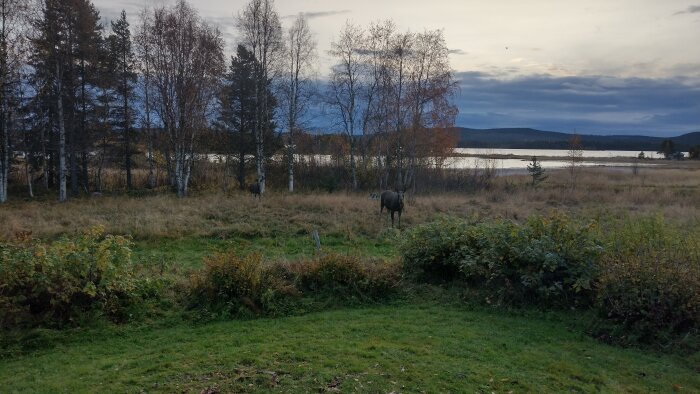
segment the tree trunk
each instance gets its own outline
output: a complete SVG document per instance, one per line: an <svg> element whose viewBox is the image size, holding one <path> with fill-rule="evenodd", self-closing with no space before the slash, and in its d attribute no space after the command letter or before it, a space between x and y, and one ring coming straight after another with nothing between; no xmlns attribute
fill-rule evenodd
<svg viewBox="0 0 700 394"><path fill-rule="evenodd" d="M149 172L148 175L148 187L153 190L156 186L156 183L154 167L154 162L153 153L154 151L153 134L151 130L150 113L150 108L148 94L148 87L146 87L145 92L145 102L146 120L146 124L148 159Z"/></svg>
<svg viewBox="0 0 700 394"><path fill-rule="evenodd" d="M78 194L78 168L76 154L75 132L74 129L71 133L69 140L69 154L70 176L71 190L71 194L75 196Z"/></svg>
<svg viewBox="0 0 700 394"><path fill-rule="evenodd" d="M187 164L183 162L178 162L176 165L176 169L177 175L176 173L177 185L177 193L178 197L183 198L187 196L188 188L189 173L186 168Z"/></svg>
<svg viewBox="0 0 700 394"><path fill-rule="evenodd" d="M151 134L150 127L148 127L147 132L148 136L147 147L148 152L147 155L147 159L149 168L148 179L148 185L149 189L153 189L156 187L156 183L154 167L153 150L153 139Z"/></svg>
<svg viewBox="0 0 700 394"><path fill-rule="evenodd" d="M401 143L399 141L396 148L396 154L397 158L396 161L397 172L395 182L395 188L399 188L402 187L403 179L403 159ZM397 139L400 141L401 137L400 134Z"/></svg>
<svg viewBox="0 0 700 394"><path fill-rule="evenodd" d="M156 180L154 168L154 159L153 155L154 149L154 136L152 130L151 131L150 104L151 104L149 95L150 89L150 62L147 60L143 62L145 67L144 72L144 104L146 125L147 141L147 159L149 168L148 179L148 187L153 190L156 186ZM146 45L146 59L148 59L148 48Z"/></svg>
<svg viewBox="0 0 700 394"><path fill-rule="evenodd" d="M81 175L82 181L82 185L85 193L89 193L90 188L89 183L89 161L88 157L87 148L84 147L81 153L81 169L82 173Z"/></svg>
<svg viewBox="0 0 700 394"><path fill-rule="evenodd" d="M194 151L186 152L186 149L181 146L177 146L175 149L175 175L176 189L178 197L183 198L187 196L188 190L188 186L192 165L192 161L194 157ZM190 155L190 159L187 158L188 154Z"/></svg>
<svg viewBox="0 0 700 394"><path fill-rule="evenodd" d="M256 161L257 181L260 187L260 193L263 194L265 189L265 179L264 146L264 142L262 132L260 129L256 136Z"/></svg>
<svg viewBox="0 0 700 394"><path fill-rule="evenodd" d="M246 185L245 184L245 153L246 152L243 151L239 152L238 165L238 174L237 176L240 190L244 190Z"/></svg>
<svg viewBox="0 0 700 394"><path fill-rule="evenodd" d="M176 173L175 169L173 167L173 157L171 156L171 152L169 148L166 148L164 155L166 161L167 173L168 173L169 185L171 189L176 189L177 184Z"/></svg>
<svg viewBox="0 0 700 394"><path fill-rule="evenodd" d="M180 153L176 150L175 154L174 173L174 177L177 194L179 198L185 197L184 192L183 182L182 175L182 167L184 163L182 163L181 157Z"/></svg>
<svg viewBox="0 0 700 394"><path fill-rule="evenodd" d="M29 156L28 156L26 157L25 158L25 175L27 179L28 193L30 198L34 198L33 187L33 178L34 178L32 166L30 164Z"/></svg>
<svg viewBox="0 0 700 394"><path fill-rule="evenodd" d="M87 154L87 129L86 125L87 119L86 87L85 64L85 59L81 57L81 102L82 106L81 119L81 134L80 138L81 154L81 175L83 188L86 193L89 193L88 165ZM75 181L77 184L77 175ZM73 143L73 147L77 144Z"/></svg>
<svg viewBox="0 0 700 394"><path fill-rule="evenodd" d="M42 154L41 161L41 167L43 174L43 181L44 191L48 191L49 187L49 163L47 159L46 138L45 132L45 128L41 127L40 135L41 141L41 150Z"/></svg>
<svg viewBox="0 0 700 394"><path fill-rule="evenodd" d="M103 136L102 149L102 151L96 175L95 184L96 187L98 191L102 192L102 172L106 155L106 148L107 144L106 140L106 136Z"/></svg>
<svg viewBox="0 0 700 394"><path fill-rule="evenodd" d="M2 117L0 126L2 135L2 146L0 146L0 203L6 203L8 196L8 192L9 162L10 151L9 140L9 134L7 118L6 104L2 102L2 109L3 113L0 116ZM5 99L3 96L3 102Z"/></svg>
<svg viewBox="0 0 700 394"><path fill-rule="evenodd" d="M62 85L60 67L57 62L56 68L57 88L57 106L59 129L59 161L58 165L59 179L59 201L63 202L67 201L66 167L66 134L64 120L64 114L62 98Z"/></svg>
<svg viewBox="0 0 700 394"><path fill-rule="evenodd" d="M130 142L130 123L128 111L128 96L125 94L124 98L123 107L124 115L125 151L125 159L126 181L127 191L131 191L132 187L131 159ZM126 94L127 90L125 85L125 92Z"/></svg>
<svg viewBox="0 0 700 394"><path fill-rule="evenodd" d="M294 149L292 143L290 143L288 151L288 188L289 192L293 192L294 190Z"/></svg>
<svg viewBox="0 0 700 394"><path fill-rule="evenodd" d="M355 148L355 144L354 139L351 135L350 146L350 161L352 177L352 187L355 192L358 188L358 185L356 171Z"/></svg>

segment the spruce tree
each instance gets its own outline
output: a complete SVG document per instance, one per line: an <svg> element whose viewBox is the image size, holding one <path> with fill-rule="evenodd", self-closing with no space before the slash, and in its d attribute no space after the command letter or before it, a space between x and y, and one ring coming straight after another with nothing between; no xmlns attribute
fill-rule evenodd
<svg viewBox="0 0 700 394"><path fill-rule="evenodd" d="M70 179L71 193L78 193L79 176L82 180L84 189L89 189L88 181L89 153L92 149L94 137L91 133L95 102L94 91L98 83L96 70L99 66L99 55L102 44L102 27L99 20L99 14L90 0L43 0L41 11L34 23L36 33L32 41L33 50L30 62L34 72L34 86L37 91L49 94L51 106L48 115L51 124L47 129L47 150L54 163L46 163L56 169L45 168L45 174L58 174L59 200L63 201L67 198L66 181ZM79 163L82 167L79 175Z"/></svg>
<svg viewBox="0 0 700 394"><path fill-rule="evenodd" d="M115 125L122 133L123 153L127 190L131 190L133 186L132 181L132 131L134 116L131 108L136 80L135 65L135 57L132 47L130 30L125 11L122 10L120 18L116 21L111 21L112 33L109 38L111 59L114 70L115 84L114 88L119 104L114 106L113 116Z"/></svg>
<svg viewBox="0 0 700 394"><path fill-rule="evenodd" d="M232 57L228 72L225 77L224 86L219 102L221 109L218 125L229 133L230 139L231 153L237 156L237 178L241 189L245 188L245 156L252 154L257 158L258 152L255 143L256 116L259 111L259 102L256 96L256 72L260 67L253 53L244 46L239 44L236 56ZM279 140L275 134L276 125L273 119L273 109L276 103L272 90L272 84L269 79L264 87L267 97L267 102L270 110L264 120L266 133L263 140L265 144L262 150L264 157L259 159L264 161L274 153L279 147Z"/></svg>
<svg viewBox="0 0 700 394"><path fill-rule="evenodd" d="M541 165L536 156L533 156L531 161L527 167L528 172L532 179L531 185L534 187L543 181L548 177L545 173L544 169Z"/></svg>

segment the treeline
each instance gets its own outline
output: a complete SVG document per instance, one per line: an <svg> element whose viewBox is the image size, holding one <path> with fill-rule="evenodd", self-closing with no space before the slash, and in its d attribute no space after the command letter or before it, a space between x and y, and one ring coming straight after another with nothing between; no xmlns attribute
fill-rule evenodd
<svg viewBox="0 0 700 394"><path fill-rule="evenodd" d="M457 128L459 135L459 147L502 149L568 149L571 133L545 131L527 128L474 129L464 128ZM667 149L666 144L671 143L670 148L675 151L688 152L700 150L700 131L669 138L633 135L628 136L622 135L580 135L583 146L589 150L598 150L663 151Z"/></svg>
<svg viewBox="0 0 700 394"><path fill-rule="evenodd" d="M317 75L317 45L307 19L301 13L285 30L272 0L251 0L231 21L239 34L235 54L227 61L224 54L225 43L220 31L200 17L195 9L184 0L131 15L124 12L107 26L90 0L3 0L0 4L0 203L7 200L9 187L19 191L23 182L30 197L37 190L58 194L60 200L104 189L106 173L118 168L125 190L168 186L180 196L186 197L196 161L208 161L210 152L226 156L227 170L235 174L241 188L250 178L259 183L264 193L269 163L286 167L287 190L294 191L295 169L301 153L318 153L309 142L311 125L319 126L311 108L318 107L328 115L328 131L342 131L343 141L325 140L325 150L343 152L350 187L358 189L358 172L371 172L380 186L410 188L421 168L441 165L458 140L452 129L457 111L451 100L456 87L448 61L448 51L442 31L400 32L390 20L363 27L346 22L328 51L335 63L327 77ZM135 182L134 170L147 171L146 182Z"/></svg>

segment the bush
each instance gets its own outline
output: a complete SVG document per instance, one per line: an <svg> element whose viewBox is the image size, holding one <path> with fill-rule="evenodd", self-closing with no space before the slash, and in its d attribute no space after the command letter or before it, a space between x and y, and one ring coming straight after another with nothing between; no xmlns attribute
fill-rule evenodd
<svg viewBox="0 0 700 394"><path fill-rule="evenodd" d="M387 297L396 288L400 273L395 265L376 262L363 262L353 257L334 255L327 255L314 260L287 264L283 263L264 264L260 255L239 256L233 253L216 254L205 259L205 268L193 274L188 289L188 299L191 308L199 308L230 316L251 315L283 315L294 311L302 295L330 297L342 300L374 300Z"/></svg>
<svg viewBox="0 0 700 394"><path fill-rule="evenodd" d="M400 246L406 271L416 280L433 283L446 282L464 278L460 272L461 262L464 254L475 248L479 241L478 228L475 224L465 221L450 219L444 219L436 222L419 226L411 230L404 238Z"/></svg>
<svg viewBox="0 0 700 394"><path fill-rule="evenodd" d="M523 224L506 221L471 223L467 221L445 220L418 227L406 235L401 246L406 271L417 281L439 282L460 281L498 303L564 306L585 306L593 308L604 320L596 322L595 335L610 341L667 345L680 342L687 348L697 347L700 324L700 230L683 230L665 223L661 217L643 218L610 223L604 230L592 225L577 225L559 214L544 218L533 217Z"/></svg>
<svg viewBox="0 0 700 394"><path fill-rule="evenodd" d="M191 307L201 307L235 316L252 314L257 315L265 313L273 307L276 301L280 301L280 295L294 296L297 292L293 288L286 292L281 276L273 275L280 272L264 267L261 255L253 254L242 257L234 253L220 253L204 259L205 268L192 274L188 291L188 301Z"/></svg>
<svg viewBox="0 0 700 394"><path fill-rule="evenodd" d="M339 177L334 174L330 174L324 176L319 183L320 188L328 192L328 193L332 193L338 190L340 184Z"/></svg>
<svg viewBox="0 0 700 394"><path fill-rule="evenodd" d="M466 281L472 286L487 290L501 302L516 304L576 305L590 302L592 298L592 289L597 270L596 263L602 249L594 238L591 225L576 225L564 216L555 215L548 217L533 217L524 224L519 224L509 221L500 221L477 223L444 220L420 227L408 234L401 247L406 268L417 279L425 281L451 281L457 279Z"/></svg>
<svg viewBox="0 0 700 394"><path fill-rule="evenodd" d="M381 261L360 261L357 257L334 254L328 254L310 262L297 263L292 267L299 288L306 293L328 296L345 300L355 300L364 301L386 299L392 294L398 285L400 278L400 270L396 264L388 263Z"/></svg>
<svg viewBox="0 0 700 394"><path fill-rule="evenodd" d="M602 316L618 324L614 339L630 342L655 343L667 344L690 333L697 333L700 322L700 233L683 231L664 222L661 217L629 220L619 226L617 231L609 236L606 253L601 264L602 270L597 288L598 307Z"/></svg>
<svg viewBox="0 0 700 394"><path fill-rule="evenodd" d="M0 327L60 326L77 322L85 313L96 312L114 321L126 320L127 308L136 302L149 287L147 281L136 278L131 261L131 242L124 237L105 235L103 227L96 227L74 239L64 238L47 245L35 242L24 245L0 244Z"/></svg>

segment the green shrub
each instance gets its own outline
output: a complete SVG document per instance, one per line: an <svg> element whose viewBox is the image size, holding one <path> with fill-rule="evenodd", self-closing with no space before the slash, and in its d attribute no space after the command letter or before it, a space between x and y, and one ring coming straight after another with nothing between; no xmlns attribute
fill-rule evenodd
<svg viewBox="0 0 700 394"><path fill-rule="evenodd" d="M434 282L447 282L463 278L460 272L462 257L479 242L478 229L474 224L464 221L452 219L443 219L436 222L419 226L407 233L400 245L405 269L411 276L419 281Z"/></svg>
<svg viewBox="0 0 700 394"><path fill-rule="evenodd" d="M617 230L608 234L607 251L603 258L597 289L598 308L603 317L618 324L616 339L628 342L657 343L667 344L675 340L697 332L700 324L700 234L697 230L688 232L668 224L660 217L629 220L616 226Z"/></svg>
<svg viewBox="0 0 700 394"><path fill-rule="evenodd" d="M260 301L262 310L268 315L277 316L288 315L297 311L303 294L297 287L295 283L295 276L290 270L288 264L282 263L275 263L265 266L263 278L264 289L263 289Z"/></svg>
<svg viewBox="0 0 700 394"><path fill-rule="evenodd" d="M291 263L275 263L265 264L260 255L250 255L242 257L234 253L224 253L205 258L205 268L193 274L188 287L188 300L190 307L232 316L247 315L282 315L291 313L297 308L302 295L331 297L343 300L374 300L384 298L391 294L397 285L401 271L393 264L374 262L363 262L353 257L334 255L327 255L314 260Z"/></svg>
<svg viewBox="0 0 700 394"><path fill-rule="evenodd" d="M209 310L231 316L262 315L285 315L294 310L302 294L294 285L294 278L286 266L282 264L266 264L258 253L244 256L234 253L219 253L204 259L205 267L192 275L188 288L188 300L190 307Z"/></svg>
<svg viewBox="0 0 700 394"><path fill-rule="evenodd" d="M74 239L64 238L47 245L36 242L20 245L0 244L0 327L59 326L78 322L86 312L96 312L114 321L126 320L128 307L134 304L150 287L147 280L137 279L131 261L131 242L124 237L105 235L103 227L97 227Z"/></svg>
<svg viewBox="0 0 700 394"><path fill-rule="evenodd" d="M338 176L334 174L329 174L322 177L321 181L319 183L320 188L324 190L329 193L333 193L339 189L340 184Z"/></svg>
<svg viewBox="0 0 700 394"><path fill-rule="evenodd" d="M602 249L593 237L592 225L575 225L566 216L555 215L548 217L532 217L524 225L508 221L497 221L478 223L445 220L422 226L409 233L401 246L406 269L417 279L425 281L450 281L458 279L467 281L470 285L487 290L497 297L498 302L525 304L548 304L571 305L591 302L592 289L597 270L596 262Z"/></svg>
<svg viewBox="0 0 700 394"><path fill-rule="evenodd" d="M477 223L454 220L444 220L418 227L406 235L401 246L405 269L418 281L445 282L458 280L498 303L592 307L604 320L595 323L604 330L593 333L607 340L634 343L668 344L682 342L691 348L697 340L700 327L700 231L672 226L659 217L629 219L621 222L605 222L607 227L602 229L597 226L576 224L564 216L555 215L548 217L533 217L523 224L506 221L493 221Z"/></svg>
<svg viewBox="0 0 700 394"><path fill-rule="evenodd" d="M262 257L256 253L242 257L234 253L219 253L204 259L205 268L194 273L190 280L188 299L191 307L200 307L209 308L234 315L249 314L260 314L264 313L263 298L270 281L270 276L264 267Z"/></svg>
<svg viewBox="0 0 700 394"><path fill-rule="evenodd" d="M394 291L398 285L400 278L400 270L396 264L379 261L361 261L357 257L334 254L328 254L311 261L298 263L292 266L298 287L307 294L314 294L334 297L339 299L352 300L376 300L388 298Z"/></svg>

